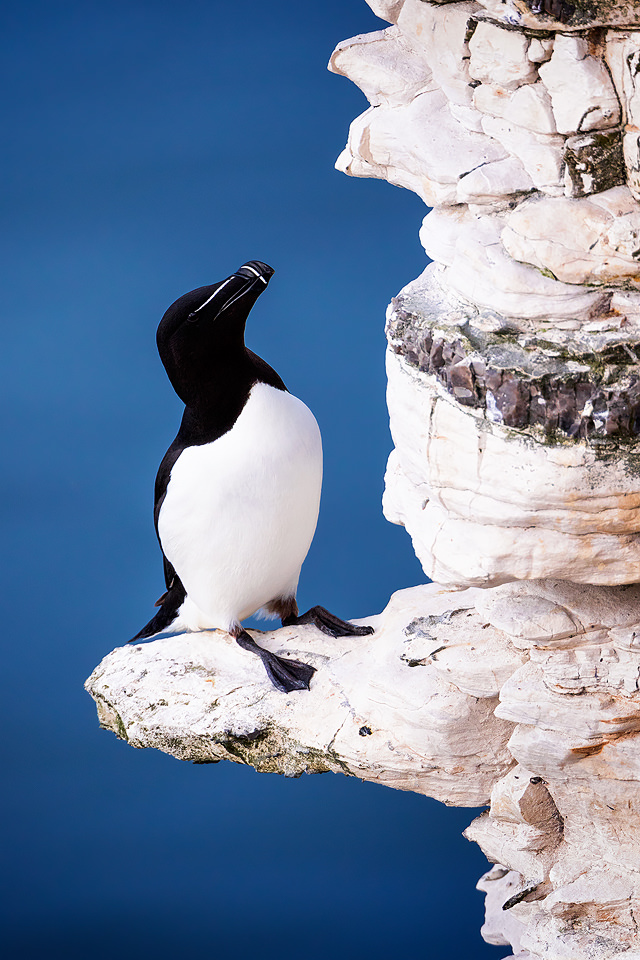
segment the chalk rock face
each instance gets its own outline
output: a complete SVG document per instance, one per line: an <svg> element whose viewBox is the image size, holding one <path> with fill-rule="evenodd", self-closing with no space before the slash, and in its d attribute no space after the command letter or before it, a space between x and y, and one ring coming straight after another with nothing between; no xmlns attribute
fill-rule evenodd
<svg viewBox="0 0 640 960"><path fill-rule="evenodd" d="M259 770L290 775L334 771L434 796L448 804L472 806L487 804L493 783L514 764L506 745L515 725L494 715L501 684L525 661L522 653L510 644L505 633L490 628L483 630L473 603L477 590L452 594L433 584L399 592L380 616L366 619L377 628L373 638L328 638L313 627L285 628L260 636L260 644L276 653L300 659L318 668L309 691L296 691L286 697L272 686L258 657L243 651L231 638L217 630L118 648L106 657L86 683L97 702L101 724L136 747L154 747L183 759L206 763L226 759L250 764Z"/></svg>
<svg viewBox="0 0 640 960"><path fill-rule="evenodd" d="M625 460L602 461L592 445L573 443L543 443L532 438L526 444L501 422L500 403L507 414L525 418L531 415L524 407L527 403L542 407L545 415L553 401L552 395L518 397L517 381L491 367L491 384L501 384L485 393L489 418L452 399L436 375L429 384L406 363L390 353L388 364L392 435L397 446L388 464L384 505L386 518L406 525L427 575L443 584L458 586L497 584L516 578L565 577L569 572L577 582L608 584L635 582L640 561L640 493L636 471ZM450 378L462 399L474 400L473 373L474 355L454 356ZM578 405L569 410L577 395L573 386L573 395L555 399L556 404L566 401L568 424L571 416L579 426L584 407L578 390ZM428 459L415 455L415 447L430 450Z"/></svg>
<svg viewBox="0 0 640 960"><path fill-rule="evenodd" d="M386 13L395 25L387 30L341 43L331 59L331 69L351 77L368 97L373 107L353 123L347 148L338 160L338 168L355 176L378 176L415 191L429 204L502 204L534 189L552 196L583 196L625 183L626 171L637 170L638 146L634 137L635 77L626 46L613 30L608 58L608 38L562 34L538 37L506 20L489 19L482 5L471 2L428 3L423 0L406 0ZM510 159L509 177L491 168ZM472 177L480 169L484 177Z"/></svg>
<svg viewBox="0 0 640 960"><path fill-rule="evenodd" d="M485 593L475 608L497 629L503 629L527 659L502 687L496 714L517 724L508 745L518 764L494 785L490 811L471 824L466 835L478 842L489 858L504 865L505 873L492 871L481 881L488 896L488 942L508 942L535 957L629 956L638 946L636 919L640 902L640 876L637 853L640 840L637 805L639 708L640 586L594 589L549 580L530 584L511 584ZM502 897L510 918L502 928L492 904Z"/></svg>
<svg viewBox="0 0 640 960"><path fill-rule="evenodd" d="M473 600L479 626L501 637L498 717L514 725L507 744L515 765L494 781L489 810L466 831L496 865L478 884L488 897L484 939L511 946L519 959L639 957L640 838L638 834L640 679L640 252L640 2L601 0L586 5L560 0L481 0L477 3L406 1L400 5L370 5L395 25L381 34L342 43L332 68L355 46L368 63L386 61L376 75L386 91L355 124L337 166L353 176L378 176L414 190L432 208L419 235L431 263L392 300L387 314L389 411L394 448L388 464L383 505L387 518L406 527L427 577ZM342 70L367 93L372 78L348 67ZM418 64L429 93L393 79L418 75ZM525 658L514 669L503 638Z"/></svg>
<svg viewBox="0 0 640 960"><path fill-rule="evenodd" d="M621 117L620 104L606 64L602 57L589 54L589 43L586 38L559 34L555 39L552 54L548 61L539 66L539 74L550 95L556 127L559 133L568 134L613 127L619 124Z"/></svg>
<svg viewBox="0 0 640 960"><path fill-rule="evenodd" d="M640 32L598 29L576 33L564 28L538 35L476 3L406 1L393 11L390 30L341 44L331 63L368 91L376 86L362 64L366 61L379 80L373 107L354 123L347 150L337 164L348 173L383 177L414 189L434 208L425 218L420 237L432 264L394 299L387 316L390 419L395 448L389 462L384 500L386 517L407 527L428 577L450 586L478 586L549 577L612 585L637 581L640 557L639 514L640 352L640 209L629 151L622 149L637 128L636 62L640 60ZM429 89L392 82L394 77L419 75ZM357 70L349 71L349 57L357 59Z"/></svg>
<svg viewBox="0 0 640 960"><path fill-rule="evenodd" d="M116 648L96 669L85 685L97 703L101 724L135 747L153 747L184 760L202 763L226 759L290 776L333 771L432 796L452 805L491 805L466 831L497 865L478 884L487 893L487 919L481 933L489 943L510 943L520 958L623 957L637 942L636 921L640 900L640 800L636 784L640 776L640 658L640 586L597 587L547 579L510 583L496 588L449 591L435 584L398 591L380 616L366 618L376 629L372 638L329 639L312 627L284 628L258 637L273 652L303 659L317 668L309 690L283 695L272 687L259 660L218 630Z"/></svg>
<svg viewBox="0 0 640 960"><path fill-rule="evenodd" d="M640 208L625 185L577 201L564 198L535 198L521 205L505 218L506 225L501 235L502 246L514 260L529 264L567 284L604 284L613 287L640 288Z"/></svg>

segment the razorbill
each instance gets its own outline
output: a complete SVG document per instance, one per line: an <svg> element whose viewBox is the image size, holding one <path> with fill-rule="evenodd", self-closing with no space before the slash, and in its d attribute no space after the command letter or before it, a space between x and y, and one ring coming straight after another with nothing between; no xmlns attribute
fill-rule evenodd
<svg viewBox="0 0 640 960"><path fill-rule="evenodd" d="M308 687L315 668L298 661L281 658L260 647L241 626L242 620L257 612L280 618L283 625L312 623L330 636L367 635L373 630L343 621L318 606L299 617L296 596L300 570L315 532L322 482L322 445L317 421L304 403L289 393L277 372L244 345L244 331L249 312L275 272L266 263L251 260L224 281L195 289L176 300L165 313L156 332L159 354L169 378L185 409L178 434L160 464L155 485L155 527L163 554L166 591L156 605L161 609L133 640L147 639L162 632L194 631L217 628L228 632L245 649L260 656L273 685L285 692Z"/></svg>

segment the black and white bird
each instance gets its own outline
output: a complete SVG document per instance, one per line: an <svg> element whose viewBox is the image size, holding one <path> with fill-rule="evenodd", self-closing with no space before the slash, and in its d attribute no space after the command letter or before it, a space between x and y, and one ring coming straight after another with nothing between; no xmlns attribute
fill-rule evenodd
<svg viewBox="0 0 640 960"><path fill-rule="evenodd" d="M222 282L196 289L177 299L164 314L157 331L158 351L169 378L185 409L180 428L159 467L155 487L155 527L163 554L166 592L157 603L159 611L133 640L147 639L159 633L219 629L230 633L243 648L260 656L273 685L285 692L308 687L315 668L298 661L281 658L259 646L241 626L243 620L256 612L281 619L282 625L312 623L330 636L367 635L373 630L343 621L318 606L299 617L296 596L299 574L316 529L322 481L322 445L317 421L304 403L289 393L277 372L245 346L244 333L249 312L275 272L269 265L253 259Z"/></svg>

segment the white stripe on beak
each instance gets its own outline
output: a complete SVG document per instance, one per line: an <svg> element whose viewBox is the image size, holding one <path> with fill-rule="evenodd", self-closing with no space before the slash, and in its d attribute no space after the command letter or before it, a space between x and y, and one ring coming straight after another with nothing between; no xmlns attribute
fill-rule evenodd
<svg viewBox="0 0 640 960"><path fill-rule="evenodd" d="M223 283L221 285L203 304L191 313L191 317L192 316L204 308L231 280L232 276Z"/></svg>
<svg viewBox="0 0 640 960"><path fill-rule="evenodd" d="M251 272L264 283L267 284L267 280L257 271L253 268L245 264L244 269L248 270Z"/></svg>

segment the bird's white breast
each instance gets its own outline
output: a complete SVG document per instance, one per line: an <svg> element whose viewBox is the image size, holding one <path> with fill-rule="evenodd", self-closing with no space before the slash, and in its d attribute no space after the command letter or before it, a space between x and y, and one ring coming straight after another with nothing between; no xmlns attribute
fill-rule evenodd
<svg viewBox="0 0 640 960"><path fill-rule="evenodd" d="M209 626L227 629L273 599L295 595L300 568L313 538L318 514L322 477L322 448L318 425L306 405L288 393L262 383L255 384L237 421L227 433L211 443L185 448L173 467L157 525L163 550L181 579L189 599L198 607Z"/></svg>

